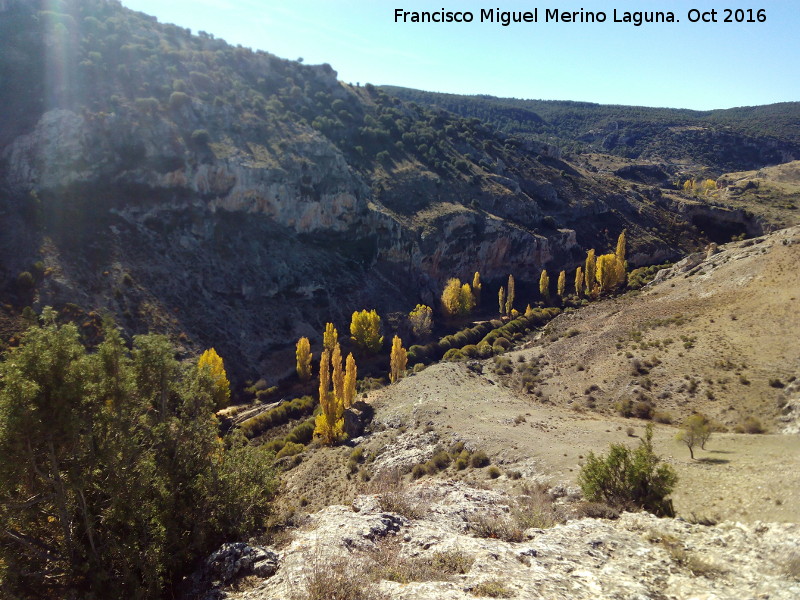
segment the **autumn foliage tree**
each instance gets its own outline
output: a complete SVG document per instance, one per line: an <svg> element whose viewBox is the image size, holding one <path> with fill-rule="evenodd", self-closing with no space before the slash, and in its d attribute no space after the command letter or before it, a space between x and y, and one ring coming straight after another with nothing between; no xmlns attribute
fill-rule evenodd
<svg viewBox="0 0 800 600"><path fill-rule="evenodd" d="M323 348L327 350L332 353L335 346L338 342L338 332L333 323L328 322L326 325L325 330L323 334Z"/></svg>
<svg viewBox="0 0 800 600"><path fill-rule="evenodd" d="M409 313L409 320L414 334L417 339L422 339L426 338L431 334L433 324L432 309L426 305L417 304L414 310Z"/></svg>
<svg viewBox="0 0 800 600"><path fill-rule="evenodd" d="M500 315L506 314L505 313L506 304L505 299L505 289L502 285L499 289L498 294L499 311Z"/></svg>
<svg viewBox="0 0 800 600"><path fill-rule="evenodd" d="M344 436L344 420L343 415L344 407L331 389L331 354L328 350L324 350L320 362L319 385L319 401L321 409L315 420L314 436L318 438L324 445L333 445L342 440Z"/></svg>
<svg viewBox="0 0 800 600"><path fill-rule="evenodd" d="M381 319L375 310L369 311L365 310L353 312L350 327L351 339L364 353L373 354L377 353L380 349L383 343L383 338L380 334L381 323Z"/></svg>
<svg viewBox="0 0 800 600"><path fill-rule="evenodd" d="M540 293L547 303L550 299L549 284L549 277L547 271L543 270L540 276L539 287Z"/></svg>
<svg viewBox="0 0 800 600"><path fill-rule="evenodd" d="M475 306L475 298L472 293L471 286L467 283L462 284L458 278L450 278L446 284L441 297L441 304L443 313L448 317L453 317L464 316L470 313Z"/></svg>
<svg viewBox="0 0 800 600"><path fill-rule="evenodd" d="M347 357L344 378L343 395L343 404L345 409L350 408L355 400L356 394L357 366L352 353L349 353Z"/></svg>
<svg viewBox="0 0 800 600"><path fill-rule="evenodd" d="M506 292L506 302L505 311L506 315L511 316L515 299L515 281L513 275L509 274Z"/></svg>
<svg viewBox="0 0 800 600"><path fill-rule="evenodd" d="M584 288L587 296L594 296L595 292L596 261L595 249L591 249L587 252L587 256L585 261L584 272L585 283Z"/></svg>
<svg viewBox="0 0 800 600"><path fill-rule="evenodd" d="M578 298L582 297L584 288L584 277L582 268L579 266L576 270L574 286L576 295Z"/></svg>
<svg viewBox="0 0 800 600"><path fill-rule="evenodd" d="M476 305L480 307L481 299L482 285L480 277L480 272L476 271L473 276L472 287L472 292L474 296Z"/></svg>
<svg viewBox="0 0 800 600"><path fill-rule="evenodd" d="M390 372L389 374L390 382L394 383L404 376L407 365L407 351L402 345L402 340L396 334L393 339L390 357Z"/></svg>
<svg viewBox="0 0 800 600"><path fill-rule="evenodd" d="M305 337L301 337L296 344L296 370L301 381L308 381L311 377L311 366L313 355L310 350L310 343L309 339Z"/></svg>
<svg viewBox="0 0 800 600"><path fill-rule="evenodd" d="M213 347L203 352L198 361L198 369L207 373L214 385L214 398L215 406L218 410L227 406L230 399L230 383L227 377L222 358L217 353Z"/></svg>
<svg viewBox="0 0 800 600"><path fill-rule="evenodd" d="M565 294L566 284L566 272L562 270L559 274L557 282L557 293L560 298L563 298Z"/></svg>

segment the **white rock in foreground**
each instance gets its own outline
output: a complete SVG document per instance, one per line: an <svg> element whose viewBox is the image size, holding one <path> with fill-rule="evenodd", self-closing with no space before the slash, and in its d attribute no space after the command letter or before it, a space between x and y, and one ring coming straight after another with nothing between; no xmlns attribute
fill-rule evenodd
<svg viewBox="0 0 800 600"><path fill-rule="evenodd" d="M519 599L596 600L606 598L635 599L800 599L800 582L786 574L787 562L800 548L800 524L726 522L713 526L694 525L679 519L659 519L647 513L625 513L617 520L580 519L548 529L528 529L525 541L517 543L475 537L468 532L467 519L476 512L500 519L509 509L509 497L499 492L473 488L457 482L425 481L410 487L407 496L423 514L414 519L382 511L377 496L359 496L352 507L330 506L311 516L308 525L298 530L292 543L282 552L278 573L246 591L228 592L227 598L258 600L301 598L310 571L340 557L354 564L369 562L370 552L384 544L398 544L400 556L430 561L436 552L457 550L475 560L466 574L451 576L450 581L395 582L382 580L378 587L390 598L413 600L475 599L470 590L482 582L497 581Z"/></svg>

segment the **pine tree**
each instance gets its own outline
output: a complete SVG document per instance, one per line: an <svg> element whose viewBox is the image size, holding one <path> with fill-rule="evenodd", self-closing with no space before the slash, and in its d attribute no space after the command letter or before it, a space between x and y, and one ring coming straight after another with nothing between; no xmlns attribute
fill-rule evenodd
<svg viewBox="0 0 800 600"><path fill-rule="evenodd" d="M593 296L595 292L596 257L594 248L587 252L587 257L585 263L584 273L585 281L585 293L589 296Z"/></svg>
<svg viewBox="0 0 800 600"><path fill-rule="evenodd" d="M511 316L512 311L515 298L515 283L513 275L510 274L508 279L505 311L507 315Z"/></svg>
<svg viewBox="0 0 800 600"><path fill-rule="evenodd" d="M501 286L498 292L499 312L501 316L506 313L505 312L506 305L505 300L505 288Z"/></svg>
<svg viewBox="0 0 800 600"><path fill-rule="evenodd" d="M576 268L575 283L574 282L576 296L579 298L583 296L584 281L584 277L582 268L580 266Z"/></svg>
<svg viewBox="0 0 800 600"><path fill-rule="evenodd" d="M414 335L419 339L423 339L431 334L433 322L432 313L432 309L426 305L418 304L409 314L409 319Z"/></svg>
<svg viewBox="0 0 800 600"><path fill-rule="evenodd" d="M540 276L539 289L541 295L546 302L549 302L550 298L549 285L549 277L547 271L543 270Z"/></svg>
<svg viewBox="0 0 800 600"><path fill-rule="evenodd" d="M563 298L565 294L566 282L566 273L562 270L559 275L557 282L557 291L559 298Z"/></svg>
<svg viewBox="0 0 800 600"><path fill-rule="evenodd" d="M215 405L218 410L227 406L230 399L230 384L224 366L222 358L217 353L214 348L210 348L203 353L198 362L198 369L202 371L207 371L214 384L214 399Z"/></svg>
<svg viewBox="0 0 800 600"><path fill-rule="evenodd" d="M310 351L310 343L309 339L305 337L301 337L298 341L296 347L296 370L301 381L307 381L310 379L312 370L311 366L313 355Z"/></svg>
<svg viewBox="0 0 800 600"><path fill-rule="evenodd" d="M380 334L381 318L374 309L370 311L362 310L361 312L355 311L352 315L350 327L351 338L356 345L364 352L370 354L374 354L379 351L383 343L383 338Z"/></svg>
<svg viewBox="0 0 800 600"><path fill-rule="evenodd" d="M394 383L404 376L407 365L407 351L402 345L402 339L395 335L392 342L392 347L390 357L390 375L389 373L390 382Z"/></svg>
<svg viewBox="0 0 800 600"><path fill-rule="evenodd" d="M351 352L349 353L346 360L346 364L344 380L344 408L350 408L355 400L356 394L357 368L355 360Z"/></svg>
<svg viewBox="0 0 800 600"><path fill-rule="evenodd" d="M329 352L333 352L334 347L338 342L338 332L334 325L330 322L325 324L326 325L323 337L323 348Z"/></svg>

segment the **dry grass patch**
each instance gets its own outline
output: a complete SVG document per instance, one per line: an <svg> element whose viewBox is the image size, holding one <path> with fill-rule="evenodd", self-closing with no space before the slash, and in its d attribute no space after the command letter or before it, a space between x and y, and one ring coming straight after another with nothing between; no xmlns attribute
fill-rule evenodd
<svg viewBox="0 0 800 600"><path fill-rule="evenodd" d="M304 589L296 594L292 600L389 600L389 597L380 591L376 583L369 577L369 573L364 563L358 560L339 558L332 560L324 560L317 555L312 562L310 573L306 577Z"/></svg>
<svg viewBox="0 0 800 600"><path fill-rule="evenodd" d="M438 551L429 556L411 557L403 555L401 542L396 538L390 538L381 542L374 551L369 554L370 568L370 575L375 581L386 580L393 581L404 584L412 582L437 581L449 581L455 576L467 573L475 560L460 550Z"/></svg>
<svg viewBox="0 0 800 600"><path fill-rule="evenodd" d="M381 510L398 514L410 519L421 519L426 513L426 503L415 494L407 490L405 481L399 471L394 470L389 472L383 472L371 481L371 492L378 495Z"/></svg>
<svg viewBox="0 0 800 600"><path fill-rule="evenodd" d="M473 587L470 591L472 595L480 597L501 598L511 598L515 596L515 593L509 589L501 582L497 580L488 580Z"/></svg>
<svg viewBox="0 0 800 600"><path fill-rule="evenodd" d="M521 542L525 540L524 529L516 519L499 515L495 516L484 513L470 515L467 522L468 528L478 537L493 539L498 539L509 542Z"/></svg>

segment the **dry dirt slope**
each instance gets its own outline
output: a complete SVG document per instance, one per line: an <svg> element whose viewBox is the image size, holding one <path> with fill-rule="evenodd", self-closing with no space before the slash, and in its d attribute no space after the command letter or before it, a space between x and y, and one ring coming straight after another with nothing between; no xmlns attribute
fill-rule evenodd
<svg viewBox="0 0 800 600"><path fill-rule="evenodd" d="M617 598L796 598L798 591L798 524L800 520L800 435L781 432L797 425L798 385L789 381L798 370L797 315L800 227L754 241L729 245L706 259L697 256L661 275L658 283L639 295L600 302L555 320L544 333L503 357L516 371L510 375L495 372L496 362L437 364L367 396L375 411L375 433L352 441L368 460L359 468L373 477L372 483L344 475L351 448L317 449L287 473L283 502L306 495L310 514L277 554L278 572L268 579L253 577L229 598L256 600L304 596L304 589L321 569L339 571L368 587L374 578L381 593L364 597L452 600L484 595L481 585L520 598L574 599ZM748 415L761 419L769 434L716 433L694 461L675 439L676 425L656 425L655 450L678 471L679 481L673 496L679 519L659 519L647 514L625 514L617 521L581 519L547 529L528 529L520 541L477 538L466 524L472 514L500 521L530 481L545 482L571 496L577 473L588 451L605 452L611 442L637 442L626 433L641 434L646 421L619 417L612 405L637 391L677 421L699 408L730 428ZM503 474L493 479L487 469L445 470L435 477L426 475L403 493L419 514L410 517L399 508L387 511L375 495L357 496L385 473L412 468L456 441L487 453ZM468 563L462 575L399 582L388 572L405 560L409 570L431 565L449 551ZM518 385L518 371L537 364L539 381L527 392ZM695 516L721 521L715 527L691 523ZM769 379L779 379L784 388L770 386Z"/></svg>
<svg viewBox="0 0 800 600"><path fill-rule="evenodd" d="M526 474L572 483L587 451L604 452L609 443L625 440L628 426L640 433L646 421L620 417L615 407L627 400L646 403L665 420L669 416L674 424L657 426L658 449L677 469L681 477L675 496L678 513L721 518L797 521L800 517L800 438L778 433L797 424L797 383L789 383L800 371L800 228L794 227L762 238L725 245L716 254L691 257L660 275L659 281L641 293L601 302L557 318L539 338L507 356L518 372L521 365L536 364L541 371L533 393L522 392L515 384L518 375L500 376L492 372L493 360L484 363L484 376L475 375L463 365L439 365L373 395L379 421L433 426L447 439L462 439ZM706 450L697 450L698 460L690 461L687 449L675 441L676 425L695 410L704 412L728 432L716 433ZM750 416L759 420L769 433L758 436L734 433Z"/></svg>
<svg viewBox="0 0 800 600"><path fill-rule="evenodd" d="M599 302L557 318L539 338L506 355L515 371L514 375L495 374L495 360L484 361L481 374L462 363L442 363L369 395L380 431L360 442L374 460L362 468L373 475L393 467L409 468L430 458L436 448L463 440L470 449L484 449L506 472L519 471L524 478L574 485L582 461L589 451L605 452L611 442L637 442L625 434L629 426L640 435L647 421L619 416L614 405L627 399L650 403L663 416L670 415L674 423L656 425L656 450L679 471L680 480L674 496L677 513L718 519L800 521L800 437L781 433L799 413L798 383L788 383L800 370L800 319L797 308L800 297L800 228L791 228L760 239L729 244L711 257L692 257L659 277L660 281L640 294ZM350 500L357 491L359 478L345 479L349 448L317 451L287 475L288 497L306 495L313 510L327 503ZM696 450L697 460L691 460L687 449L676 442L677 424L694 410L701 410L730 431L715 433L705 450ZM505 475L490 481L484 470L453 471L452 466L443 476L482 482L509 490L520 484ZM532 393L520 390L517 381L519 368L535 364L541 370ZM734 433L734 428L751 416L759 419L769 432L763 436ZM770 380L778 380L784 388L770 386Z"/></svg>

